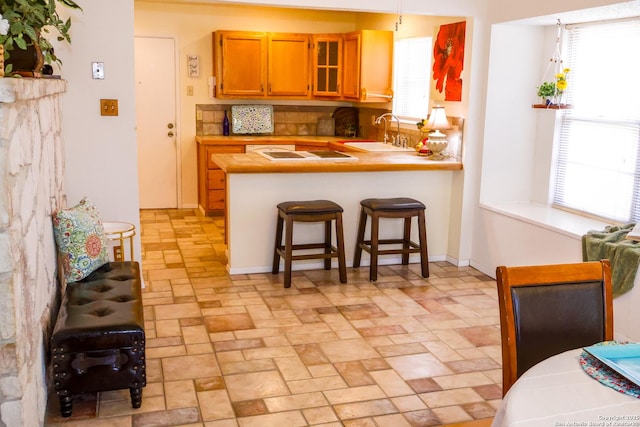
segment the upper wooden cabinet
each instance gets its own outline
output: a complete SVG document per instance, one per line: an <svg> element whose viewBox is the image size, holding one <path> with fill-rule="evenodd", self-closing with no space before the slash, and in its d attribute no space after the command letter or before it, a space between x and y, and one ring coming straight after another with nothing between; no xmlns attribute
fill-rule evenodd
<svg viewBox="0 0 640 427"><path fill-rule="evenodd" d="M214 68L217 80L216 96L222 98L250 98L254 99L267 97L308 98L310 94L310 77L309 64L310 36L306 34L291 34L233 31L217 31L213 33L214 43Z"/></svg>
<svg viewBox="0 0 640 427"><path fill-rule="evenodd" d="M268 87L267 96L309 97L310 91L310 74L309 69L310 59L309 55L310 47L310 36L306 34L292 34L268 33Z"/></svg>
<svg viewBox="0 0 640 427"><path fill-rule="evenodd" d="M264 97L266 93L267 48L267 39L265 33L226 31L216 31L214 35L214 68L217 79L217 97L249 97L253 98Z"/></svg>
<svg viewBox="0 0 640 427"><path fill-rule="evenodd" d="M343 89L342 94L345 98L356 99L360 98L360 68L361 46L361 36L359 32L355 33L349 33L344 35L343 60L344 67L343 76Z"/></svg>
<svg viewBox="0 0 640 427"><path fill-rule="evenodd" d="M394 40L392 31L364 30L344 34L343 86L342 95L345 99L362 102L387 102L392 100L393 94L393 48Z"/></svg>
<svg viewBox="0 0 640 427"><path fill-rule="evenodd" d="M343 74L342 59L343 57L342 52L343 40L341 34L332 34L328 35L313 35L313 95L317 97L341 97L341 85Z"/></svg>
<svg viewBox="0 0 640 427"><path fill-rule="evenodd" d="M356 102L388 102L392 100L393 56L393 31L361 30L344 34L295 34L235 31L214 31L214 70L216 78L216 96L220 98L281 99L321 99L344 100Z"/></svg>

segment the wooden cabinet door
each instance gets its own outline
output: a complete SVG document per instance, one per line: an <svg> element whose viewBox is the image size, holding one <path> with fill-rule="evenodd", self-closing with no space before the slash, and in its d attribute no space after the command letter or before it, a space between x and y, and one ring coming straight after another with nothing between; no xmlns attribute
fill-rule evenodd
<svg viewBox="0 0 640 427"><path fill-rule="evenodd" d="M360 65L360 102L388 102L392 101L393 95L393 55L394 35L392 31L369 30L360 30L361 40Z"/></svg>
<svg viewBox="0 0 640 427"><path fill-rule="evenodd" d="M323 97L335 97L340 96L341 91L342 71L342 36L338 34L330 35L313 35L313 83L314 81L313 92L314 96Z"/></svg>
<svg viewBox="0 0 640 427"><path fill-rule="evenodd" d="M361 41L360 32L354 32L346 34L345 33L343 47L343 81L342 96L346 98L359 99L360 97L360 73Z"/></svg>
<svg viewBox="0 0 640 427"><path fill-rule="evenodd" d="M220 96L255 97L264 97L266 93L267 41L266 33L261 33L226 31L215 32L216 48L217 82L218 89Z"/></svg>
<svg viewBox="0 0 640 427"><path fill-rule="evenodd" d="M310 53L310 36L306 34L292 34L270 33L268 37L268 96L284 96L307 97L310 92Z"/></svg>

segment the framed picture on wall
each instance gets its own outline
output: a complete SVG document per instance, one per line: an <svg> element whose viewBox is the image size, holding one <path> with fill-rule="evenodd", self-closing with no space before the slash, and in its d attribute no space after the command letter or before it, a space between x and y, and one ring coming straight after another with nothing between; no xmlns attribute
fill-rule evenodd
<svg viewBox="0 0 640 427"><path fill-rule="evenodd" d="M188 54L187 56L188 74L189 77L198 77L199 75L200 68L199 61L199 56L194 54Z"/></svg>
<svg viewBox="0 0 640 427"><path fill-rule="evenodd" d="M442 25L435 29L433 52L432 79L431 96L435 101L461 101L462 95L462 86L463 82L461 77L464 61L464 53L466 21Z"/></svg>

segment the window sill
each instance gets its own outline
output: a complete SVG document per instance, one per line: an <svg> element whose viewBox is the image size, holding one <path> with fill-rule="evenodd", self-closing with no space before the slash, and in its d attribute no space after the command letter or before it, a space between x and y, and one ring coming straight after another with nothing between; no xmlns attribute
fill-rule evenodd
<svg viewBox="0 0 640 427"><path fill-rule="evenodd" d="M527 201L523 202L496 202L480 203L481 208L518 220L534 225L571 237L579 239L590 230L602 230L607 226L612 224L553 208L547 205Z"/></svg>

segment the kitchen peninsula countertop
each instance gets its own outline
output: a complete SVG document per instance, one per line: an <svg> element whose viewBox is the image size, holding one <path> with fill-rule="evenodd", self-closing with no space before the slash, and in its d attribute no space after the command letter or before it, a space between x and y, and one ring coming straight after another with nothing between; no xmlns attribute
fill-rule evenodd
<svg viewBox="0 0 640 427"><path fill-rule="evenodd" d="M301 160L269 160L256 153L246 153L212 154L212 160L226 173L294 173L309 172L313 173L332 172L362 172L397 171L462 170L462 163L452 159L437 161L431 160L412 152L359 152L348 150L349 154L357 158L353 160L311 160L307 159Z"/></svg>

